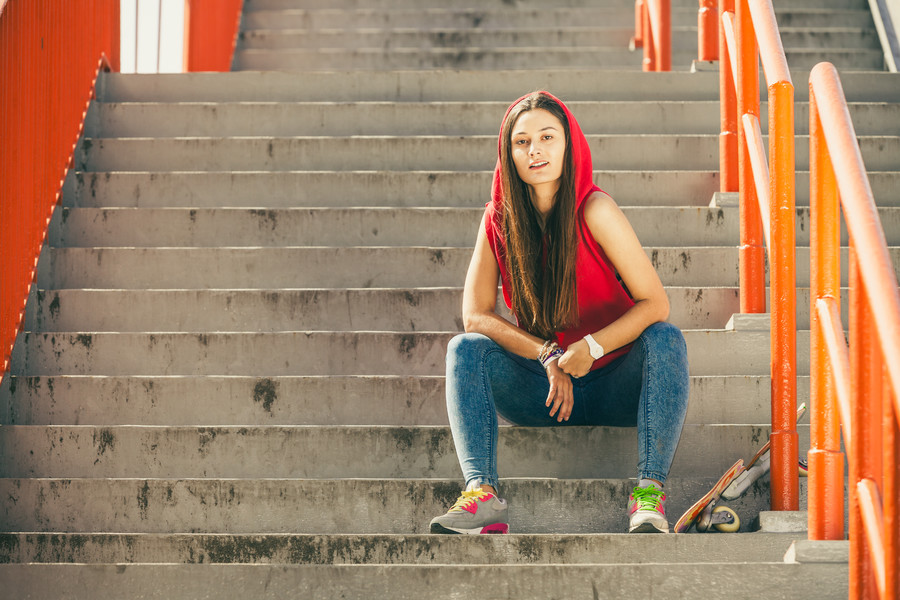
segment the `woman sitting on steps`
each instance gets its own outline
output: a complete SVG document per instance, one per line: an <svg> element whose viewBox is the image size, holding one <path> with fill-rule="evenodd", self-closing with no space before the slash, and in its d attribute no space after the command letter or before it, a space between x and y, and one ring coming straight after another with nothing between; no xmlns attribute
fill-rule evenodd
<svg viewBox="0 0 900 600"><path fill-rule="evenodd" d="M511 422L524 426L575 425L638 426L638 484L630 495L626 511L629 532L668 532L663 488L680 437L688 400L688 370L685 341L679 329L665 322L669 309L666 292L624 214L610 197L592 183L593 171L588 143L567 106L547 92L535 92L516 101L507 111L499 136L499 160L493 175L492 200L487 205L465 282L463 312L466 333L454 337L448 346L446 379L448 415L467 489L447 513L430 521L431 533L508 533L508 504L499 498L497 465L498 413ZM519 326L513 325L495 313L498 279ZM601 453L603 448L585 448L585 454Z"/></svg>

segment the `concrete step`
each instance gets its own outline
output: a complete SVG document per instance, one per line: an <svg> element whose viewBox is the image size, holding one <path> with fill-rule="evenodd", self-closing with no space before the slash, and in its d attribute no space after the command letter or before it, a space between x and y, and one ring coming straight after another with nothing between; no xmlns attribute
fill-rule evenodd
<svg viewBox="0 0 900 600"><path fill-rule="evenodd" d="M217 247L227 240L228 247L327 246L431 246L464 247L473 244L484 212L483 207L469 208L324 208L259 210L255 209L213 209L63 208L60 227L51 229L47 242L56 247ZM640 240L646 245L733 246L739 241L739 207L626 207L622 208ZM889 245L900 245L900 207L879 208L879 217ZM797 245L809 245L809 208L797 208ZM841 244L848 244L848 236L843 226Z"/></svg>
<svg viewBox="0 0 900 600"><path fill-rule="evenodd" d="M239 34L238 49L287 49L382 48L386 49L417 48L421 49L478 47L482 48L530 46L538 39L549 47L576 47L589 43L601 43L605 46L627 48L635 29L631 26L614 27L591 25L584 25L554 29L531 28L515 29L506 28L484 29L447 28L351 29L327 29L311 31L303 30L267 29L245 30ZM696 33L696 26L675 28L672 35L673 49L697 51L696 38L691 45L690 32Z"/></svg>
<svg viewBox="0 0 900 600"><path fill-rule="evenodd" d="M634 25L634 7L561 7L548 10L543 7L511 10L507 7L449 8L438 8L415 8L388 10L373 8L347 9L296 9L251 11L244 14L241 26L242 30L268 29L298 29L315 30L341 28L347 29L444 28L478 29L580 26L589 23L601 23L605 26L626 27ZM856 9L778 8L775 13L780 27L872 27L872 18L868 7ZM673 27L696 26L698 8L694 7L673 7L671 15Z"/></svg>
<svg viewBox="0 0 900 600"><path fill-rule="evenodd" d="M426 288L219 290L40 290L23 326L31 332L144 332L157 330L163 325L170 332L226 331L236 332L289 331L301 326L337 331L462 331L461 317L462 289L457 287ZM739 309L739 291L737 287L667 287L670 309L668 321L682 329L722 329ZM797 327L808 330L810 305L808 287L797 289ZM843 322L848 323L848 289L841 290ZM512 321L512 316L501 299L496 312ZM118 310L122 306L130 307L129 311Z"/></svg>
<svg viewBox="0 0 900 600"><path fill-rule="evenodd" d="M26 318L25 328L34 332L64 331L125 332L154 331L164 324L168 331L212 331L251 332L292 330L300 326L314 326L321 329L351 331L457 331L463 329L460 309L462 302L462 288L374 289L345 289L269 290L53 290L39 292L33 309ZM739 308L738 288L667 288L670 304L669 322L683 329L722 328ZM512 316L501 301L496 310L512 322ZM130 306L129 312L118 310L122 306ZM807 312L802 303L798 312Z"/></svg>
<svg viewBox="0 0 900 600"><path fill-rule="evenodd" d="M720 75L716 72L685 73L681 72L652 73L593 70L536 70L470 71L465 70L354 72L247 72L168 74L135 74L101 73L97 88L98 100L105 102L239 102L331 102L386 101L409 102L511 102L527 90L548 89L566 101L596 101L601 92L603 101L666 101L695 100L718 101ZM900 102L900 74L892 73L841 72L841 78L847 100L851 102ZM808 99L808 70L795 69L792 74L797 102ZM766 86L761 86L761 99L766 97Z"/></svg>
<svg viewBox="0 0 900 600"><path fill-rule="evenodd" d="M445 1L435 0L246 0L244 7L245 12L264 10L304 9L340 9L344 10L364 8L399 9L424 8L442 8L448 6ZM479 2L470 0L454 3L454 7L491 8L552 8L589 7L596 6L595 0L517 0L513 5L507 0L487 0ZM778 6L796 8L866 9L868 5L865 0L783 0ZM628 9L633 7L633 0L604 0L604 6ZM697 8L695 0L672 0L671 6L684 9Z"/></svg>
<svg viewBox="0 0 900 600"><path fill-rule="evenodd" d="M436 287L457 286L463 281L472 253L471 248L443 247L335 247L221 248L59 248L49 250L49 267L38 276L38 286L43 289L89 288L98 289L223 289L335 288ZM738 247L660 247L648 246L644 247L665 286L706 287L733 287L738 285ZM796 285L809 286L809 248L798 247L796 251ZM847 284L847 251L844 247L841 260L843 285ZM888 247L896 270L900 264L900 247Z"/></svg>
<svg viewBox="0 0 900 600"><path fill-rule="evenodd" d="M586 43L602 41L604 46L627 47L634 34L634 25L617 27L579 26L548 30L539 28L531 29L432 29L408 28L384 30L375 29L277 30L258 29L241 31L239 38L238 49L360 48L381 48L385 49L471 47L488 48L532 45L536 39L552 47L578 47ZM815 28L811 27L791 27L780 30L784 48L881 48L875 28L849 27ZM671 45L675 52L686 51L697 53L697 28L696 24L672 28Z"/></svg>
<svg viewBox="0 0 900 600"><path fill-rule="evenodd" d="M310 375L440 375L444 373L446 344L454 334L449 332L419 332L415 333L371 332L288 331L261 333L26 333L13 352L11 373L31 376L50 375L184 375L253 376L260 377ZM685 330L692 375L761 375L769 373L769 331ZM797 342L798 374L808 374L808 332L799 332Z"/></svg>
<svg viewBox="0 0 900 600"><path fill-rule="evenodd" d="M785 27L779 29L783 44L786 49L806 48L864 48L875 49L881 47L876 30L872 27L845 27L840 24L834 24L828 27Z"/></svg>
<svg viewBox="0 0 900 600"><path fill-rule="evenodd" d="M255 136L376 135L484 135L496 133L508 104L504 102L440 103L376 103L97 103L92 118L95 125L90 134L100 137ZM567 103L584 130L593 133L718 133L718 102L588 102L576 101ZM879 116L890 122L892 117L875 108Z"/></svg>
<svg viewBox="0 0 900 600"><path fill-rule="evenodd" d="M506 536L364 535L260 534L116 534L16 533L0 534L0 563L122 563L243 564L404 564L408 565L451 564L542 564L553 562L572 564L606 563L611 564L640 562L653 552L665 553L673 564L719 562L724 555L736 562L780 562L795 536L762 532L749 535L709 535L629 536L622 534L539 535L513 534Z"/></svg>
<svg viewBox="0 0 900 600"><path fill-rule="evenodd" d="M449 427L323 426L207 427L115 426L35 426L11 425L0 428L0 443L5 455L18 457L13 463L0 466L0 476L10 478L215 478L219 479L270 478L454 478L461 473ZM507 477L624 478L635 476L637 468L637 429L629 427L588 427L574 426L542 428L502 426L498 441L498 471ZM735 456L752 457L769 435L768 425L691 425L685 425L670 475L674 477L717 478L733 464ZM798 425L802 451L809 447L808 425ZM729 448L729 452L711 458L709 448Z"/></svg>
<svg viewBox="0 0 900 600"><path fill-rule="evenodd" d="M128 425L132 424L181 426L192 425L218 426L291 425L448 425L443 376L286 376L267 378L248 376L225 377L157 376L67 376L11 376L0 390L0 406L7 407L0 416L1 425ZM687 421L693 424L749 424L770 422L769 376L692 376ZM798 379L798 401L809 401L809 378L801 375Z"/></svg>
<svg viewBox="0 0 900 600"><path fill-rule="evenodd" d="M305 49L257 49L237 50L234 59L234 70L286 70L309 71L411 69L483 69L572 68L636 69L641 66L642 55L625 47L613 46L550 47L532 46L524 47L510 46L506 47L427 48ZM789 48L784 49L791 68L808 69L823 61L829 61L842 70L874 71L884 69L884 58L881 48ZM697 50L685 48L681 50L673 50L672 65L689 66L697 56Z"/></svg>
<svg viewBox="0 0 900 600"><path fill-rule="evenodd" d="M456 103L295 103L94 103L90 112L87 136L108 138L131 137L313 136L390 135L489 135L497 130L508 104L502 102ZM594 134L719 134L718 101L638 102L566 102L584 131ZM851 103L848 108L858 135L900 135L900 103ZM796 132L808 133L808 102L798 102L795 107ZM760 105L761 127L767 129L767 102Z"/></svg>
<svg viewBox="0 0 900 600"><path fill-rule="evenodd" d="M339 207L483 207L488 198L492 174L490 170L457 172L432 171L204 172L75 172L64 188L63 201L66 205L97 208L108 207L139 207L150 208L173 207L191 208L250 207L272 210L282 208L334 206ZM593 180L622 206L707 206L719 186L718 169L694 171L595 171ZM869 170L869 181L879 206L900 206L900 172ZM796 201L798 206L809 206L809 171L798 170L796 176Z"/></svg>
<svg viewBox="0 0 900 600"><path fill-rule="evenodd" d="M50 236L49 243L57 247L217 247L227 241L228 246L270 247L303 245L314 246L438 246L465 247L473 244L484 213L483 207L470 208L341 208L256 210L252 209L143 209L131 208L85 209L63 208L61 227ZM648 244L697 246L734 245L738 239L738 207L717 208L689 207L624 207L623 211L631 222L639 238ZM886 230L896 229L900 239L900 208L882 209Z"/></svg>
<svg viewBox="0 0 900 600"><path fill-rule="evenodd" d="M76 565L0 565L0 578L15 597L53 598L77 581L78 586L70 598L139 598L143 600L199 597L207 593L226 600L251 597L265 599L298 595L311 600L339 597L355 600L389 595L398 600L422 598L422 589L437 589L453 598L482 594L483 590L501 587L509 596L525 600L549 598L559 594L567 598L598 598L602 593L615 597L643 597L659 594L669 597L688 597L697 590L698 582L707 580L712 572L729 572L729 584L713 579L705 587L733 598L796 598L805 594L817 598L844 598L848 584L848 564L789 564L777 563L743 563L699 564L664 566L656 564L628 564L612 569L605 565L530 565L450 566L362 565L342 566L320 565L96 565L89 568ZM735 590L734 581L740 581L740 587Z"/></svg>
<svg viewBox="0 0 900 600"><path fill-rule="evenodd" d="M533 66L537 68L580 68L593 67L611 69L633 69L640 66L641 55L624 47L541 48L533 47L485 48L399 49L384 50L379 48L354 50L330 49L297 50L287 49L272 50L254 49L235 51L234 70L286 70L309 71L409 69L523 69ZM690 63L675 55L672 60L682 64Z"/></svg>
<svg viewBox="0 0 900 600"><path fill-rule="evenodd" d="M436 171L204 172L76 172L62 195L66 204L87 207L182 207L190 208L255 207L270 210L280 208L334 206L413 207L483 207L488 199L492 174L490 170L457 172ZM595 181L623 206L646 205L707 206L718 187L718 172L709 171L595 171ZM895 173L869 173L876 193L900 184L900 176ZM806 180L798 176L798 190L808 189L808 174ZM897 198L896 205L900 206L900 194L894 194Z"/></svg>
<svg viewBox="0 0 900 600"><path fill-rule="evenodd" d="M77 169L87 171L207 171L236 170L251 171L336 170L438 170L463 171L492 169L497 157L497 136L431 136L268 137L204 138L86 138L76 157ZM604 135L588 134L587 138L595 165L610 170L667 170L677 167L688 170L718 169L718 135ZM896 170L900 165L900 136L858 136L864 166L875 171ZM796 136L796 169L808 169L808 136Z"/></svg>
<svg viewBox="0 0 900 600"><path fill-rule="evenodd" d="M427 533L430 519L446 512L458 496L463 485L458 475L453 479L229 479L0 479L0 508L6 532L101 533L225 533L398 534L409 535ZM501 494L510 502L511 533L548 534L624 533L626 529L625 507L635 479L529 479L500 479ZM672 478L666 482L668 516L672 523L716 482L715 477L685 479ZM760 511L769 509L769 481L759 480L742 498L730 503L747 528ZM806 478L802 478L800 486L805 505Z"/></svg>

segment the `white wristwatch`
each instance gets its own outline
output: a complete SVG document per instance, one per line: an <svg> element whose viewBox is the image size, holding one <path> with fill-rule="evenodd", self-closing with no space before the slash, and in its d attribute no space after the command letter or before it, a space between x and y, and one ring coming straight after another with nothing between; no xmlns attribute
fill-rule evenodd
<svg viewBox="0 0 900 600"><path fill-rule="evenodd" d="M593 338L591 334L587 334L583 339L588 343L590 353L593 359L596 360L600 358L604 355L604 350L602 346Z"/></svg>

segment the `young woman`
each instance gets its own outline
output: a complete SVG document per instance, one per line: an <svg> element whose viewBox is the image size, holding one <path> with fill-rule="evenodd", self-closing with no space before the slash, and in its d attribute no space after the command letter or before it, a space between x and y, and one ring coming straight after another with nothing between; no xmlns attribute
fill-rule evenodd
<svg viewBox="0 0 900 600"><path fill-rule="evenodd" d="M507 111L499 136L499 160L494 173L491 202L487 204L464 287L463 316L466 333L454 337L448 346L446 379L448 412L459 461L466 481L466 490L446 514L431 520L431 533L508 533L508 504L498 496L497 452L498 413L511 422L526 426L571 425L638 426L638 483L628 500L627 513L629 532L668 532L663 487L680 437L688 400L688 371L685 342L678 328L664 322L670 309L664 288L625 216L612 199L593 184L591 156L587 141L567 107L547 92L535 92L517 100ZM513 325L494 312L498 280L518 325Z"/></svg>

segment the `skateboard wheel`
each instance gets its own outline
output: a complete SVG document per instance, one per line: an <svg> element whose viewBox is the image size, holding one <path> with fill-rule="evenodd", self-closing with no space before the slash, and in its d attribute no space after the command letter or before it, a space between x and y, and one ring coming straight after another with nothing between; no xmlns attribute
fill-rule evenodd
<svg viewBox="0 0 900 600"><path fill-rule="evenodd" d="M712 514L723 513L727 513L727 515L720 515L717 520L725 518L729 520L725 522L717 522L713 525L717 531L729 533L738 531L740 527L740 519L738 515L734 510L727 506L716 506Z"/></svg>
<svg viewBox="0 0 900 600"><path fill-rule="evenodd" d="M698 533L706 533L710 531L713 511L713 505L707 505L698 517L694 524L695 527Z"/></svg>

